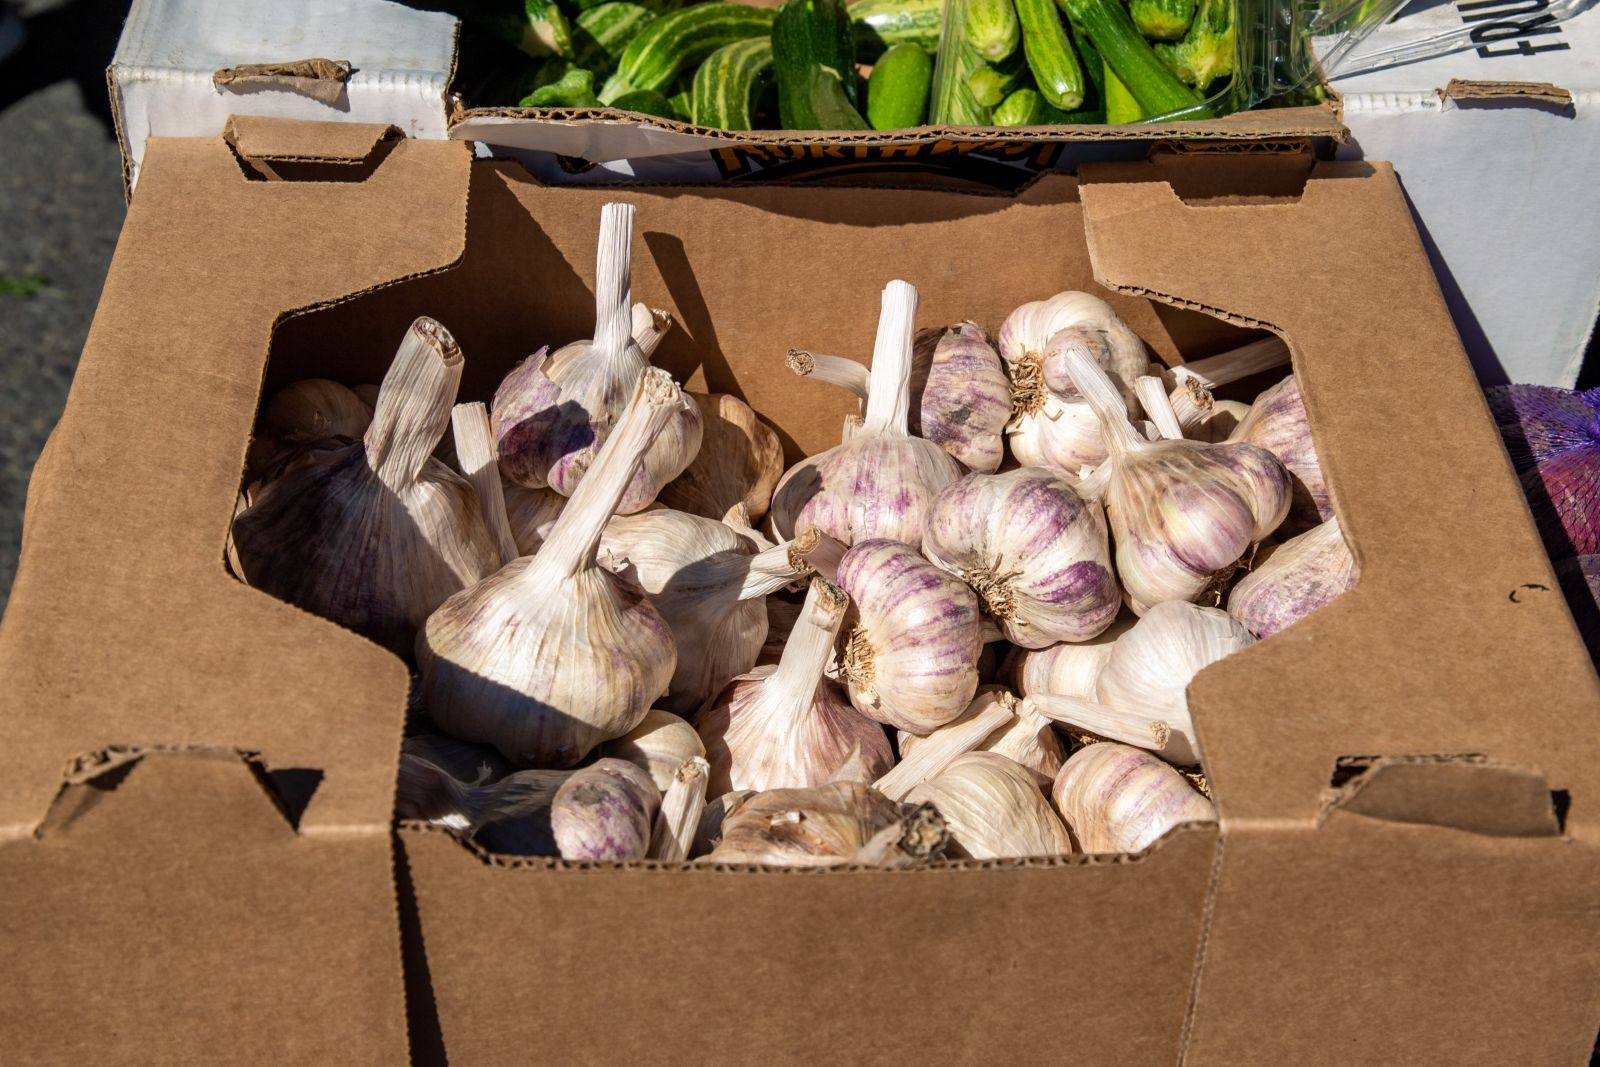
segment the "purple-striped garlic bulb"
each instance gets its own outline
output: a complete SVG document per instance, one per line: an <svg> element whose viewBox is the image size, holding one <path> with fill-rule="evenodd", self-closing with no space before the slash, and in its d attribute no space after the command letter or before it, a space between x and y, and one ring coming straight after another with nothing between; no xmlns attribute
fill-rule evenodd
<svg viewBox="0 0 1600 1067"><path fill-rule="evenodd" d="M634 206L615 202L602 207L595 291L596 309L595 338L567 344L545 359L542 351L511 370L495 393L492 408L502 472L512 481L531 488L549 487L570 498L612 430L649 363L631 332L630 248ZM617 509L622 515L638 512L654 501L660 490L688 467L701 447L702 426L699 408L686 402L678 407L650 445Z"/></svg>
<svg viewBox="0 0 1600 1067"><path fill-rule="evenodd" d="M858 753L868 782L886 772L895 760L883 726L857 712L843 691L824 674L849 602L843 590L820 578L812 580L802 612L776 667L761 667L733 679L700 713L695 723L711 766L710 792L719 795L733 789L802 788L826 784L845 761Z"/></svg>
<svg viewBox="0 0 1600 1067"><path fill-rule="evenodd" d="M550 826L561 858L568 860L626 861L647 858L654 824L662 796L649 776L631 763L617 759L603 758L572 773L556 792L551 804Z"/></svg>
<svg viewBox="0 0 1600 1067"><path fill-rule="evenodd" d="M1229 593L1227 611L1259 639L1286 628L1336 599L1355 585L1359 575L1359 567L1340 530L1336 516L1272 549Z"/></svg>
<svg viewBox="0 0 1600 1067"><path fill-rule="evenodd" d="M463 366L462 354L447 330L427 316L412 323L383 382L375 415L359 442L310 451L253 494L232 523L231 542L239 573L247 584L349 628L400 654L409 649L425 619L448 597L493 571L500 563L499 550L481 516L477 494L466 480L432 455L448 425Z"/></svg>
<svg viewBox="0 0 1600 1067"><path fill-rule="evenodd" d="M1061 769L1051 789L1052 800L1076 838L1082 851L1089 854L1136 853L1150 846L1176 825L1217 821L1215 806L1195 789L1187 778L1162 760L1135 747L1108 741L1086 745L1073 754Z"/></svg>
<svg viewBox="0 0 1600 1067"><path fill-rule="evenodd" d="M1102 632L1114 619L1121 607L1120 591L1112 567L1104 512L1097 502L1082 500L1067 481L1046 467L1025 467L1000 474L970 474L946 487L934 499L924 518L923 548L928 560L971 586L1008 641L1027 648L1041 648L1057 642L1087 640Z"/></svg>
<svg viewBox="0 0 1600 1067"><path fill-rule="evenodd" d="M599 565L598 546L605 529L650 444L685 401L666 371L648 368L595 463L535 556L519 558L443 603L428 619L416 643L421 705L439 728L460 738L493 744L514 764L543 767L572 767L600 742L629 733L668 687L678 659L670 629L646 596Z"/></svg>
<svg viewBox="0 0 1600 1067"><path fill-rule="evenodd" d="M1266 449L1289 471L1293 493L1291 510L1294 527L1303 529L1334 516L1331 500L1315 449L1302 395L1296 377L1291 375L1261 393L1228 438L1228 442L1242 442Z"/></svg>
<svg viewBox="0 0 1600 1067"><path fill-rule="evenodd" d="M920 546L923 514L931 497L962 474L960 465L936 444L909 435L909 388L912 365L912 338L917 300L915 287L896 279L885 287L871 371L871 384L863 424L847 434L844 443L798 463L785 474L773 495L770 518L777 535L785 540L811 525L847 545L877 537Z"/></svg>
<svg viewBox="0 0 1600 1067"><path fill-rule="evenodd" d="M1069 831L1046 799L1034 772L1003 756L987 750L958 755L939 775L909 790L905 803L931 805L945 820L950 838L947 854L954 858L984 859L1063 855L1073 852Z"/></svg>
<svg viewBox="0 0 1600 1067"><path fill-rule="evenodd" d="M937 744L945 735L953 733L982 714L991 705L998 703L1011 709L1013 717L997 726L967 750L995 752L1034 772L1043 788L1047 788L1066 758L1064 749L1049 720L1030 701L1018 699L1001 686L984 686L973 702L957 719L922 738L900 730L897 742L903 760L909 760L914 752L926 745Z"/></svg>
<svg viewBox="0 0 1600 1067"><path fill-rule="evenodd" d="M1061 355L1085 400L1099 415L1109 453L1106 462L1092 475L1083 491L1104 499L1116 550L1116 569L1131 609L1142 616L1154 605L1171 600L1194 601L1217 589L1254 545L1274 531L1288 512L1291 491L1288 473L1269 452L1250 444L1231 442L1219 445L1183 440L1146 441L1126 419L1121 394L1082 343L1068 343Z"/></svg>
<svg viewBox="0 0 1600 1067"><path fill-rule="evenodd" d="M707 809L707 816L714 818L717 805L725 809L720 821L720 837L705 862L807 867L856 866L896 868L918 865L941 857L949 840L944 821L929 805L900 804L858 781L835 781L816 787L727 794Z"/></svg>
<svg viewBox="0 0 1600 1067"><path fill-rule="evenodd" d="M766 515L774 490L783 472L783 448L775 432L740 398L726 394L707 394L685 391L699 409L703 427L702 444L689 466L660 492L657 501L670 508L709 518L722 519L729 511L742 503L751 521L758 521Z"/></svg>
<svg viewBox="0 0 1600 1067"><path fill-rule="evenodd" d="M1578 393L1548 387L1515 385L1489 390L1490 405L1517 470L1536 523L1552 558L1600 554L1600 388Z"/></svg>
<svg viewBox="0 0 1600 1067"><path fill-rule="evenodd" d="M1120 617L1107 629L1087 642L1063 643L1037 650L1019 649L1014 662L1015 674L1012 681L1019 695L1052 694L1080 697L1092 697L1096 678L1110 655L1114 642L1134 624L1135 618L1125 615Z"/></svg>
<svg viewBox="0 0 1600 1067"><path fill-rule="evenodd" d="M837 581L854 603L854 618L843 647L840 668L854 707L875 721L922 736L957 717L970 704L978 684L977 664L981 647L979 605L970 587L934 566L905 543L882 539L860 541L846 552L837 569Z"/></svg>

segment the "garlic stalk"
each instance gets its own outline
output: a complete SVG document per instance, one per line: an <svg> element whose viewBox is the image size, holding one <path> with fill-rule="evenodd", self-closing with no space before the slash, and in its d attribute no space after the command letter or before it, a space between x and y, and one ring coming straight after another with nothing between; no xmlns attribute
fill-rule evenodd
<svg viewBox="0 0 1600 1067"><path fill-rule="evenodd" d="M1268 452L1250 445L1233 443L1217 445L1181 440L1144 441L1124 416L1120 394L1083 345L1071 342L1062 351L1062 360L1101 422L1109 458L1084 487L1086 492L1103 496L1116 549L1116 568L1131 610L1142 615L1154 605L1169 600L1193 601L1218 588L1252 546L1276 529L1288 511L1290 491L1287 473Z"/></svg>
<svg viewBox="0 0 1600 1067"><path fill-rule="evenodd" d="M1147 417L1155 426L1161 439L1178 440L1185 438L1185 430L1161 379L1154 376L1142 376L1135 381L1135 390Z"/></svg>
<svg viewBox="0 0 1600 1067"><path fill-rule="evenodd" d="M661 796L647 774L626 761L604 758L571 774L554 795L551 805L551 829L561 859L585 861L628 861L647 857Z"/></svg>
<svg viewBox="0 0 1600 1067"><path fill-rule="evenodd" d="M1322 607L1355 586L1359 573L1358 565L1343 536L1336 516L1272 549L1230 592L1226 610L1258 638L1265 638L1289 626Z"/></svg>
<svg viewBox="0 0 1600 1067"><path fill-rule="evenodd" d="M741 398L726 394L703 394L686 391L686 395L697 405L703 426L702 444L689 466L659 492L658 501L668 507L709 518L722 518L735 505L743 503L752 522L766 516L776 486L783 472L783 448L777 436Z"/></svg>
<svg viewBox="0 0 1600 1067"><path fill-rule="evenodd" d="M954 858L985 859L1064 855L1073 852L1069 831L1046 800L1033 772L994 752L968 752L953 760L940 775L912 789L905 799L908 804L930 804L945 820L949 833L948 855Z"/></svg>
<svg viewBox="0 0 1600 1067"><path fill-rule="evenodd" d="M649 852L649 857L666 861L681 861L687 858L692 847L706 803L706 787L709 769L706 759L696 756L680 765L662 799L661 806L655 820Z"/></svg>
<svg viewBox="0 0 1600 1067"><path fill-rule="evenodd" d="M1215 443L1225 442L1250 410L1250 404L1232 400L1216 400L1210 390L1195 377L1179 378L1179 385L1172 390L1167 399L1183 429L1183 435L1191 439Z"/></svg>
<svg viewBox="0 0 1600 1067"><path fill-rule="evenodd" d="M1112 566L1104 513L1098 503L1083 501L1068 482L1046 467L1025 467L999 474L970 474L944 488L933 500L924 519L923 548L928 560L972 586L1005 638L1023 647L1040 648L1056 642L1089 640L1110 625L1120 609L1120 592Z"/></svg>
<svg viewBox="0 0 1600 1067"><path fill-rule="evenodd" d="M595 338L566 345L544 360L532 358L512 369L497 389L492 406L502 472L513 481L533 489L548 486L570 498L614 427L648 362L631 333L630 248L634 206L616 203L602 207L595 291L596 309ZM617 509L622 515L638 512L654 501L660 489L686 469L700 448L702 429L699 408L688 403L678 406L651 443Z"/></svg>
<svg viewBox="0 0 1600 1067"><path fill-rule="evenodd" d="M1016 660L1015 686L1020 695L1052 694L1092 698L1096 678L1110 655L1114 642L1134 624L1135 619L1124 616L1098 636L1086 642L1059 644L1038 650L1021 649Z"/></svg>
<svg viewBox="0 0 1600 1067"><path fill-rule="evenodd" d="M630 316L630 332L641 353L647 360L651 357L663 338L670 330L674 323L671 313L663 309L654 309L642 303L636 303L632 305Z"/></svg>
<svg viewBox="0 0 1600 1067"><path fill-rule="evenodd" d="M1028 698L1049 718L1103 737L1157 752L1173 764L1191 765L1201 762L1187 700L1187 686L1201 669L1251 645L1255 640L1241 624L1219 609L1174 601L1158 604L1112 645L1111 653L1096 679L1093 700L1045 693Z"/></svg>
<svg viewBox="0 0 1600 1067"><path fill-rule="evenodd" d="M1282 366L1290 362L1290 352L1280 337L1269 335L1218 355L1187 362L1171 369L1169 373L1175 385L1187 380L1195 380L1211 391L1255 374Z"/></svg>
<svg viewBox="0 0 1600 1067"><path fill-rule="evenodd" d="M495 456L493 435L485 405L481 403L459 404L452 411L452 428L457 460L462 472L477 494L481 516L497 547L501 564L509 562L521 554L515 541L509 521L497 461Z"/></svg>
<svg viewBox="0 0 1600 1067"><path fill-rule="evenodd" d="M846 553L837 569L838 583L854 602L854 623L842 647L841 670L853 704L863 714L881 723L922 735L952 720L968 706L976 690L980 637L978 602L970 588L932 565L905 543L885 539L859 542Z"/></svg>
<svg viewBox="0 0 1600 1067"><path fill-rule="evenodd" d="M1016 700L1002 690L992 689L978 695L960 717L921 738L901 731L899 737L902 760L871 784L890 799L902 800L913 788L939 775L956 757L979 748L992 735L1016 721Z"/></svg>
<svg viewBox="0 0 1600 1067"><path fill-rule="evenodd" d="M352 390L341 384L327 379L306 379L291 383L278 391L262 410L262 430L279 445L297 445L341 437L355 440L360 438L371 423L373 412Z"/></svg>
<svg viewBox="0 0 1600 1067"><path fill-rule="evenodd" d="M422 820L452 829L491 852L514 855L556 855L557 849L551 826L551 811L555 796L571 772L544 770L520 770L492 782L463 782L438 765L418 755L403 754L400 762L396 804L397 818Z"/></svg>
<svg viewBox="0 0 1600 1067"><path fill-rule="evenodd" d="M532 489L502 480L502 498L509 527L519 555L533 555L539 550L561 512L567 504L568 498L549 488Z"/></svg>
<svg viewBox="0 0 1600 1067"><path fill-rule="evenodd" d="M1051 789L1052 800L1086 854L1138 853L1156 842L1171 828L1185 823L1217 821L1213 803L1196 791L1185 777L1162 760L1142 750L1110 741L1085 746L1074 753L1062 768Z"/></svg>
<svg viewBox="0 0 1600 1067"><path fill-rule="evenodd" d="M417 642L421 700L438 727L463 739L492 743L515 764L573 767L599 742L626 734L640 722L655 699L665 693L676 668L676 651L668 626L649 600L598 565L599 539L651 442L685 401L665 371L647 369L591 471L562 512L539 554L520 558L450 599L433 612Z"/></svg>
<svg viewBox="0 0 1600 1067"><path fill-rule="evenodd" d="M679 768L687 761L705 755L705 748L693 726L685 720L669 712L652 707L636 727L621 737L601 743L599 755L625 760L646 771L663 795L668 791Z"/></svg>
<svg viewBox="0 0 1600 1067"><path fill-rule="evenodd" d="M514 769L495 749L462 741L444 734L430 732L418 734L405 738L402 744L402 755L414 756L430 763L464 783L478 785L492 783L511 773Z"/></svg>
<svg viewBox="0 0 1600 1067"><path fill-rule="evenodd" d="M792 567L798 572L816 574L830 581L835 580L838 566L848 548L841 543L814 527L808 527L797 535L786 547Z"/></svg>
<svg viewBox="0 0 1600 1067"><path fill-rule="evenodd" d="M1244 442L1261 448L1272 454L1290 473L1293 487L1293 518L1297 526L1304 528L1334 516L1331 500L1315 449L1302 395L1295 376L1291 374L1282 381L1261 393L1229 438L1229 442Z"/></svg>
<svg viewBox="0 0 1600 1067"><path fill-rule="evenodd" d="M476 494L465 480L431 455L448 424L462 369L462 356L449 332L425 316L412 323L385 378L374 419L359 443L313 452L260 489L233 522L232 538L242 577L248 584L364 635L399 654L409 650L418 627L447 597L492 571L499 563L497 549L481 518Z"/></svg>
<svg viewBox="0 0 1600 1067"><path fill-rule="evenodd" d="M824 784L856 748L875 779L893 764L893 753L883 727L856 711L835 684L823 676L849 602L842 590L821 579L813 579L802 612L776 667L759 667L732 680L695 720L711 767L709 790L718 795L734 788L765 789L806 787Z"/></svg>
<svg viewBox="0 0 1600 1067"><path fill-rule="evenodd" d="M1033 772L1040 780L1041 788L1048 788L1066 757L1065 751L1049 720L1028 700L1020 700L1002 688L992 686L981 689L977 697L961 717L924 738L901 732L897 739L902 759L895 771L922 755L925 748L938 744L946 734L972 723L984 711L993 706L1004 706L1013 712L1012 717L997 724L975 744L966 746L965 750L993 752L1006 757ZM879 785L889 796L895 794Z"/></svg>
<svg viewBox="0 0 1600 1067"><path fill-rule="evenodd" d="M909 397L916 290L905 281L894 280L885 288L872 365L872 382L863 425L838 446L798 463L783 476L772 498L771 521L780 538L788 539L808 526L815 526L847 545L875 538L888 538L919 546L923 514L931 497L961 474L960 465L936 444L909 436Z"/></svg>
<svg viewBox="0 0 1600 1067"><path fill-rule="evenodd" d="M944 820L928 806L901 805L859 782L834 782L806 789L779 789L755 793L731 805L722 820L720 841L706 859L711 862L805 867L854 866L896 868L921 864L942 856L947 841Z"/></svg>

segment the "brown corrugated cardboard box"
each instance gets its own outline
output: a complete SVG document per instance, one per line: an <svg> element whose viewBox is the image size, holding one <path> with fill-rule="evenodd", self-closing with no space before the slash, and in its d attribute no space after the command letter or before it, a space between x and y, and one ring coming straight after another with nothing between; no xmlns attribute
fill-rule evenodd
<svg viewBox="0 0 1600 1067"><path fill-rule="evenodd" d="M33 482L20 575L0 637L3 966L0 1037L19 1060L402 1062L407 1052L398 911L410 913L412 1054L456 1062L1016 1062L1243 1064L1582 1062L1600 1019L1600 829L1594 725L1600 696L1391 174L1382 164L1316 165L1299 154L1184 154L1042 178L1015 197L874 188L543 188L513 163L472 161L463 144L394 140L378 129L239 121L224 140L154 140L70 401ZM695 384L740 391L780 429L792 453L835 441L844 399L788 378L778 358L797 335L820 350L857 351L871 338L879 288L894 275L918 285L925 322L971 317L994 324L1019 301L1098 282L1162 358L1193 357L1267 327L1288 339L1338 512L1363 567L1358 588L1311 619L1207 670L1190 692L1222 824L1178 829L1140 857L967 863L901 872L714 870L490 859L437 830L404 825L396 877L389 814L407 691L403 665L359 638L237 584L224 570L223 545L260 396L299 376L374 381L410 319L427 312L449 325L466 353L465 398L484 398L506 368L540 344L585 334L597 208L616 195L638 204L635 295L677 316L660 361Z"/></svg>

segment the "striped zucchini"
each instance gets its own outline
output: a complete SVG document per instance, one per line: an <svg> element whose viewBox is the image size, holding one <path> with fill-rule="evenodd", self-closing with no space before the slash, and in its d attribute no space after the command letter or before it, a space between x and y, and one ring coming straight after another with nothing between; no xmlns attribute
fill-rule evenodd
<svg viewBox="0 0 1600 1067"><path fill-rule="evenodd" d="M1014 90L992 112L992 123L997 126L1032 126L1062 123L1066 121L1066 116L1047 102L1039 93L1037 89L1030 86Z"/></svg>
<svg viewBox="0 0 1600 1067"><path fill-rule="evenodd" d="M754 123L754 107L763 83L772 77L772 46L770 37L753 37L723 46L714 52L701 64L694 77L691 100L692 122L697 125L730 130L751 130Z"/></svg>
<svg viewBox="0 0 1600 1067"><path fill-rule="evenodd" d="M1001 103L1004 98L1030 78L1030 71L1022 54L1016 54L997 64L985 62L967 77L967 88L977 103L986 107L994 107Z"/></svg>
<svg viewBox="0 0 1600 1067"><path fill-rule="evenodd" d="M852 0L847 9L852 21L858 58L864 62L871 62L889 48L902 43L914 44L933 55L938 49L944 14L945 0Z"/></svg>
<svg viewBox="0 0 1600 1067"><path fill-rule="evenodd" d="M1014 54L1020 39L1020 29L1016 8L1012 0L965 0L964 31L970 43L989 63L997 63Z"/></svg>
<svg viewBox="0 0 1600 1067"><path fill-rule="evenodd" d="M608 103L627 92L637 90L665 90L681 70L702 60L721 47L739 40L769 35L776 15L775 10L719 0L689 7L658 18L632 39L624 51L615 74L608 80L599 95L601 100Z"/></svg>
<svg viewBox="0 0 1600 1067"><path fill-rule="evenodd" d="M779 117L783 128L794 130L866 129L865 122L855 110L857 99L853 30L842 0L784 0L772 29L774 71L778 90ZM840 95L849 113L841 112L837 101ZM826 75L820 79L814 76L818 71Z"/></svg>
<svg viewBox="0 0 1600 1067"><path fill-rule="evenodd" d="M940 74L936 79L934 97L931 107L933 123L937 125L966 126L986 126L990 124L990 109L977 104L968 87L968 78L984 65L983 60L965 39L955 40L954 45L940 61L951 63L949 72Z"/></svg>
<svg viewBox="0 0 1600 1067"><path fill-rule="evenodd" d="M626 47L636 35L657 18L656 14L643 5L614 0L581 11L574 20L574 56L576 64L597 71L614 70Z"/></svg>
<svg viewBox="0 0 1600 1067"><path fill-rule="evenodd" d="M1195 16L1196 6L1195 0L1132 0L1129 6L1131 19L1142 35L1155 40L1174 41L1182 38Z"/></svg>
<svg viewBox="0 0 1600 1067"><path fill-rule="evenodd" d="M678 119L679 115L671 103L662 93L652 90L637 90L618 97L610 106L619 110L651 115L668 119Z"/></svg>
<svg viewBox="0 0 1600 1067"><path fill-rule="evenodd" d="M1040 92L1054 106L1067 113L1077 108L1084 102L1085 88L1083 71L1072 49L1063 20L1052 0L1015 0L1022 31L1024 51ZM1120 3L1120 0L1107 0L1108 3Z"/></svg>

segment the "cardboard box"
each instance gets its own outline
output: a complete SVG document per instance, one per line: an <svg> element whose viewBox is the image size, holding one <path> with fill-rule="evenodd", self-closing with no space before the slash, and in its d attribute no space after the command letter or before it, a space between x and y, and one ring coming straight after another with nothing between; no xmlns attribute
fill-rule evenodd
<svg viewBox="0 0 1600 1067"><path fill-rule="evenodd" d="M1600 746L1585 729L1600 693L1388 167L1201 152L1043 177L1017 196L835 187L553 188L450 142L395 140L370 127L237 120L228 139L154 140L66 411L33 481L20 574L0 635L0 797L6 805L0 888L8 901L0 1033L22 1060L397 1062L404 1056L397 911L416 918L409 1022L416 1060L456 1062L1015 1062L1264 1064L1349 1062L1579 1063L1600 1021L1595 884L1600 877ZM298 376L373 381L416 313L435 314L456 333L467 359L463 396L481 397L530 349L589 329L595 217L617 195L639 205L634 293L678 317L660 361L696 385L738 390L777 424L792 454L835 441L845 399L793 381L777 362L798 331L819 348L857 352L872 333L880 285L897 274L920 287L923 320L998 319L1016 303L1072 285L1101 286L1160 356L1199 355L1268 326L1288 339L1336 506L1364 570L1357 588L1309 620L1201 673L1190 699L1222 823L1179 828L1140 856L956 863L902 872L717 869L502 859L423 826L400 826L401 869L389 869L393 782L407 695L403 665L350 633L240 585L223 571L223 543L260 397ZM77 756L136 745L109 776Z"/></svg>
<svg viewBox="0 0 1600 1067"><path fill-rule="evenodd" d="M1456 0L1412 12L1379 30L1362 48L1363 53L1398 51L1431 34L1454 31L1471 37L1465 51L1334 80L1352 138L1339 154L1391 160L1400 176L1469 356L1483 381L1540 383L1570 387L1575 383L1600 303L1600 194L1592 177L1600 162L1600 12L1591 10L1557 24L1545 4L1504 0Z"/></svg>

